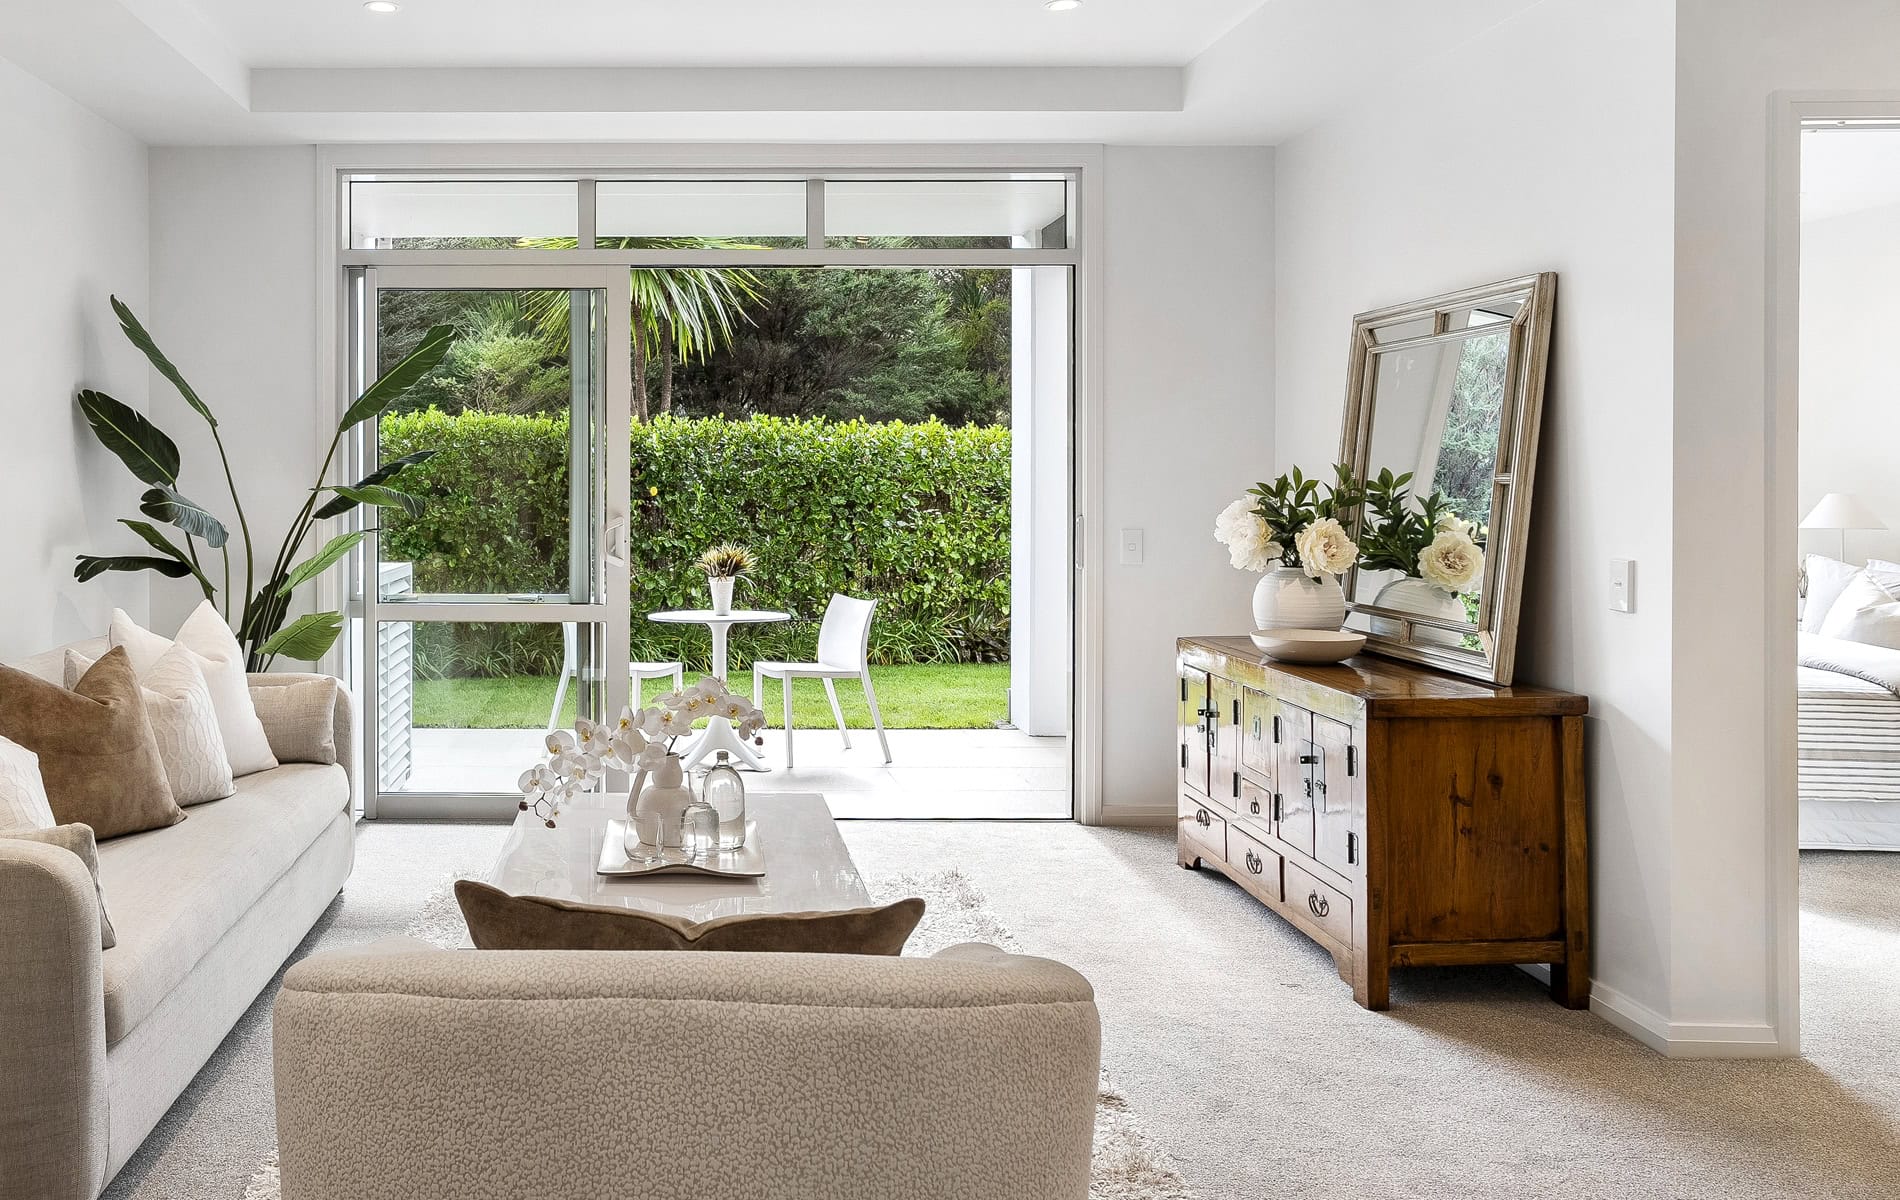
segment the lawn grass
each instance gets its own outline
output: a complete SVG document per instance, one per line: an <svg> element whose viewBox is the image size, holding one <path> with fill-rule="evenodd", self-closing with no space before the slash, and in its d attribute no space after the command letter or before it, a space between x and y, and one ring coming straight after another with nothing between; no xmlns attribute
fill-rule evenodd
<svg viewBox="0 0 1900 1200"><path fill-rule="evenodd" d="M872 667L872 678L887 729L988 729L1007 717L1008 663ZM556 685L553 677L509 677L416 681L414 726L437 728L541 728L546 725ZM799 680L794 684L794 714L799 728L829 728L835 725L820 680ZM873 727L861 688L855 679L839 680L836 686L848 727L855 729ZM767 680L763 705L771 728L781 727L781 684ZM671 688L671 680L648 680L645 687L647 703ZM575 717L576 698L571 683L562 719L570 727ZM750 694L750 673L733 677L734 686Z"/></svg>

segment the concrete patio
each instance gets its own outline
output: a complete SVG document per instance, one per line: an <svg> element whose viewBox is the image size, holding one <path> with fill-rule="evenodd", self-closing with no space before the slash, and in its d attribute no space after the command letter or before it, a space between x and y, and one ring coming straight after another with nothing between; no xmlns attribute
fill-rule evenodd
<svg viewBox="0 0 1900 1200"><path fill-rule="evenodd" d="M757 792L816 791L824 794L837 817L873 819L980 819L1069 818L1071 813L1068 739L1060 737L1035 737L1013 730L889 730L893 762L885 766L873 730L852 730L853 749L845 750L835 727L797 730L795 768L785 769L783 731L766 730L764 748L770 772L745 772L748 789ZM519 774L541 754L542 730L422 729L413 731L413 761L405 792L513 794Z"/></svg>

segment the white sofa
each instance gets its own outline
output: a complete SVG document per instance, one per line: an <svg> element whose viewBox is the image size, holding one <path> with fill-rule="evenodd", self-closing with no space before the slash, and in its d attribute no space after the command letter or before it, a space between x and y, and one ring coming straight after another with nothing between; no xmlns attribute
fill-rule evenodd
<svg viewBox="0 0 1900 1200"><path fill-rule="evenodd" d="M138 1147L338 893L353 863L353 708L347 692L339 688L333 737L343 762L336 765L291 764L237 779L233 797L187 808L187 819L171 827L113 839L99 844L100 883L116 932L116 947L101 951L97 902L91 878L78 857L61 848L0 838L0 1200L93 1200ZM64 647L19 664L44 678L59 679ZM252 675L253 688L294 682L308 675ZM94 642L74 647L96 658L105 646Z"/></svg>
<svg viewBox="0 0 1900 1200"><path fill-rule="evenodd" d="M1090 984L1068 966L976 945L955 946L930 958L719 952L448 951L400 938L362 950L314 955L289 970L274 1006L275 1089L283 1200L524 1200L587 1200L620 1195L683 1200L782 1197L804 1200L1086 1200L1099 1080L1099 1019Z"/></svg>

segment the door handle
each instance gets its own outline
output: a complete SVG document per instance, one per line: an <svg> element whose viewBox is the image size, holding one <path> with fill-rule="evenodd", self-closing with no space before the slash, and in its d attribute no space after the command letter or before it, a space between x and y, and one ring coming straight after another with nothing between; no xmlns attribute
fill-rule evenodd
<svg viewBox="0 0 1900 1200"><path fill-rule="evenodd" d="M628 523L624 517L617 517L607 522L602 530L602 555L609 564L618 567L627 566L628 554L627 535Z"/></svg>
<svg viewBox="0 0 1900 1200"><path fill-rule="evenodd" d="M1328 913L1330 908L1328 900L1320 895L1315 891L1310 891L1308 899L1308 908L1316 916L1324 918Z"/></svg>

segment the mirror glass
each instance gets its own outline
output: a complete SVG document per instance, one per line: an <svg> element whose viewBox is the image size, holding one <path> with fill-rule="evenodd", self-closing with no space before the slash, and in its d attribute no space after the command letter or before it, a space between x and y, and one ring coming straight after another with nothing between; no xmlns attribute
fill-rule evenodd
<svg viewBox="0 0 1900 1200"><path fill-rule="evenodd" d="M1343 580L1351 611L1347 627L1369 634L1369 647L1498 681L1509 681L1521 576L1517 569L1529 507L1530 470L1513 468L1525 460L1533 467L1554 277L1545 274L1356 317L1342 457L1370 489L1355 535L1361 554L1359 566ZM1394 482L1382 488L1379 479L1388 470Z"/></svg>

